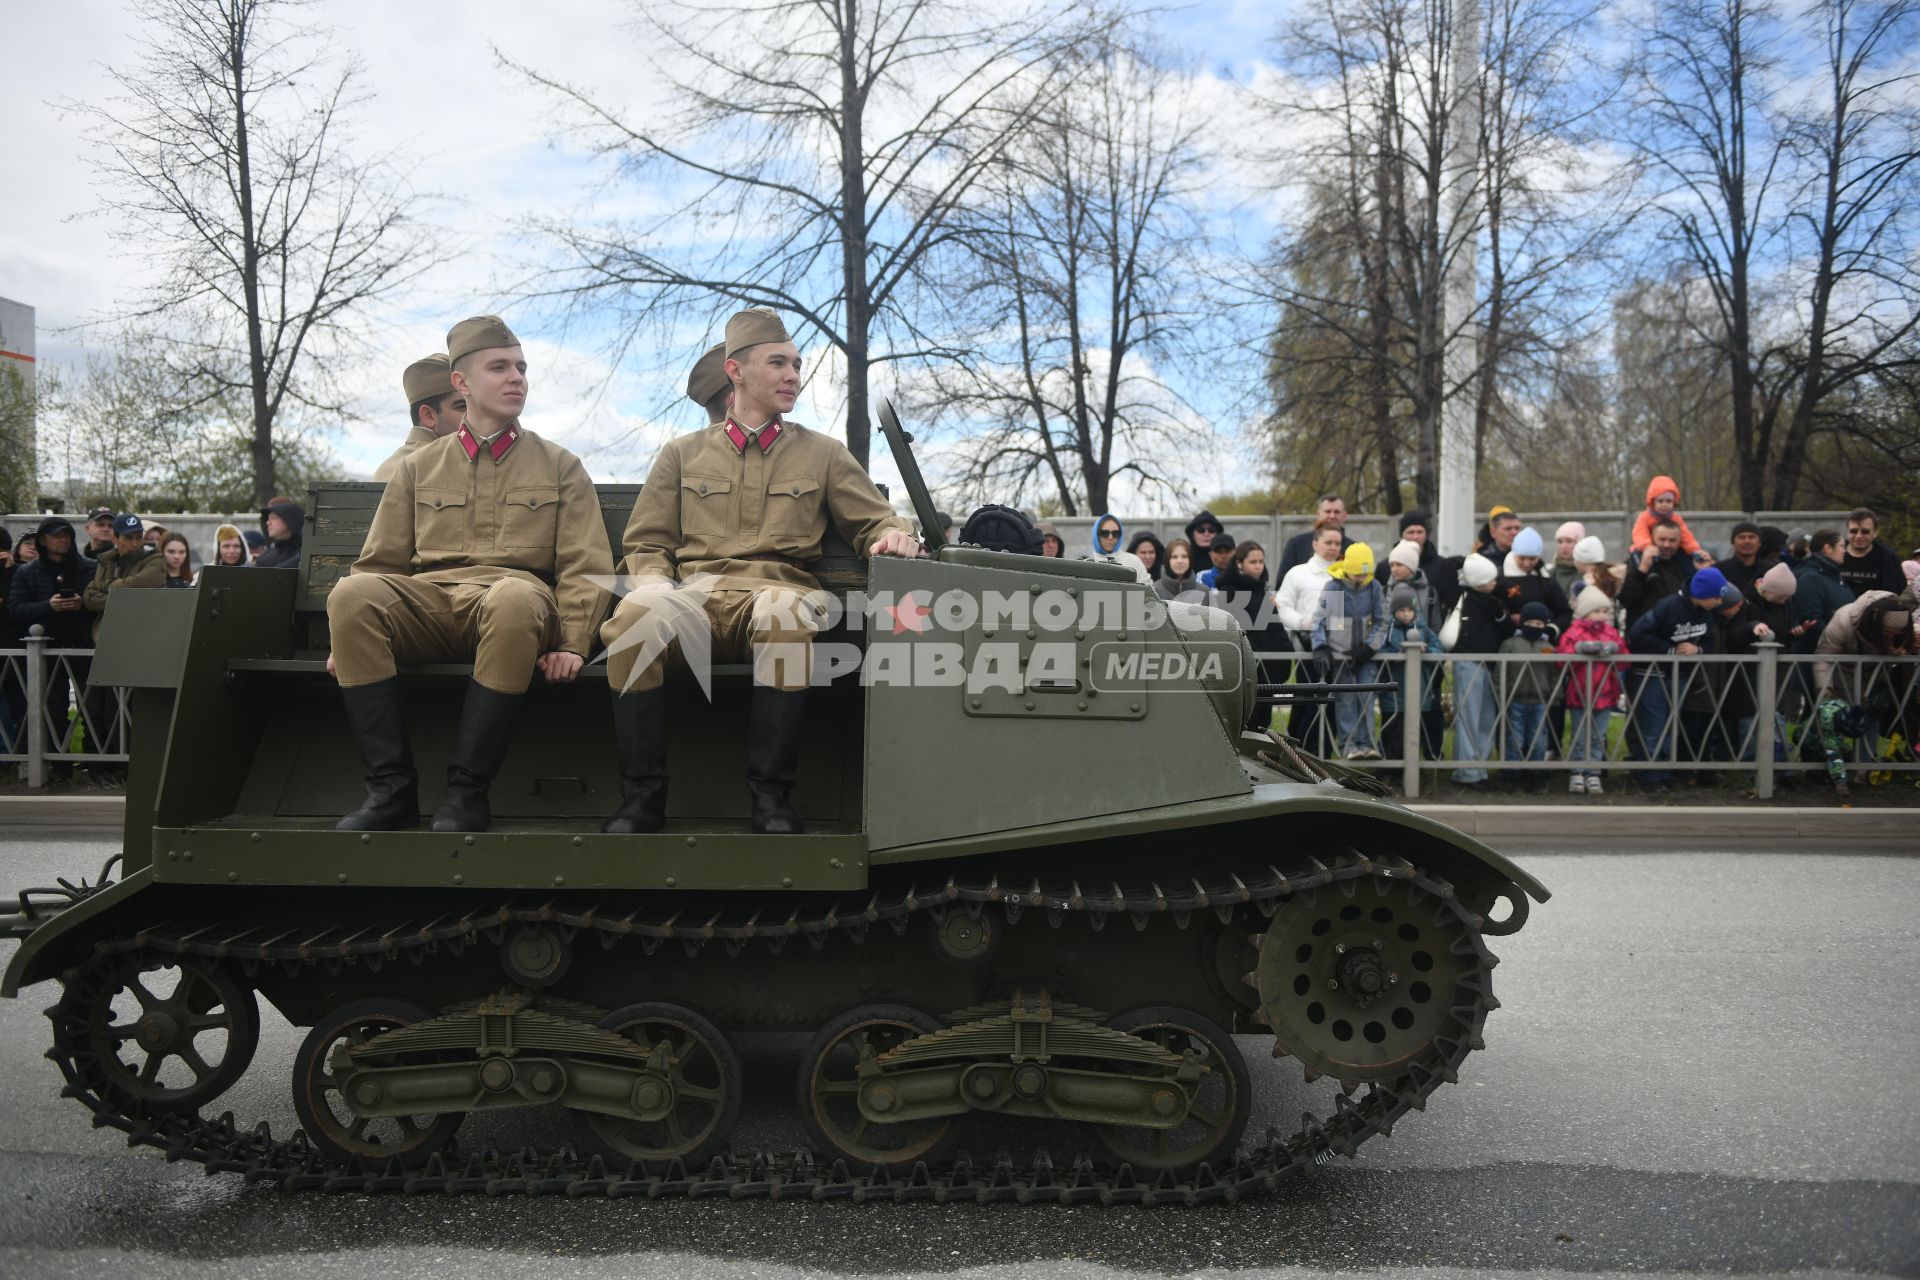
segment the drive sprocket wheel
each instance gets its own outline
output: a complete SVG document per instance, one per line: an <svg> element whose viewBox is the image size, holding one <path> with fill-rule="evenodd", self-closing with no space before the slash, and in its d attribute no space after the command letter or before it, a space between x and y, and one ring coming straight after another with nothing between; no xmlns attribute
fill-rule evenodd
<svg viewBox="0 0 1920 1280"><path fill-rule="evenodd" d="M355 1115L342 1096L331 1073L330 1059L337 1045L360 1046L386 1032L432 1019L432 1012L402 1000L375 998L349 1003L321 1020L309 1033L295 1056L292 1102L310 1142L330 1157L341 1162L397 1159L410 1168L418 1166L449 1143L465 1117L462 1113L370 1118Z"/></svg>
<svg viewBox="0 0 1920 1280"><path fill-rule="evenodd" d="M743 1093L741 1060L722 1032L711 1021L689 1009L669 1003L641 1002L614 1011L599 1020L598 1027L616 1032L650 1049L665 1049L667 1085L671 1090L672 1106L660 1120L646 1121L590 1112L585 1116L595 1144L603 1154L619 1160L667 1161L678 1157L689 1167L698 1166L721 1149L739 1113Z"/></svg>
<svg viewBox="0 0 1920 1280"><path fill-rule="evenodd" d="M1407 878L1366 878L1325 886L1291 897L1276 912L1261 941L1255 977L1262 1013L1276 1037L1275 1054L1299 1057L1309 1077L1329 1075L1349 1084L1396 1080L1424 1058L1446 1057L1443 1041L1475 1037L1475 1000L1488 994L1490 958L1477 935L1448 904Z"/></svg>
<svg viewBox="0 0 1920 1280"><path fill-rule="evenodd" d="M226 966L196 957L158 962L127 954L105 957L66 976L62 1000L51 1012L56 1024L56 1043L74 1069L76 1082L112 1105L161 1114L191 1114L224 1093L249 1066L258 1043L258 1011L253 994Z"/></svg>
<svg viewBox="0 0 1920 1280"><path fill-rule="evenodd" d="M1250 1115L1252 1092L1248 1069L1231 1036L1211 1020L1189 1010L1173 1007L1147 1006L1121 1013L1107 1025L1148 1040L1179 1056L1195 1055L1207 1071L1195 1087L1186 1120L1172 1129L1117 1125L1088 1126L1116 1163L1129 1163L1138 1171L1187 1173L1205 1162L1217 1166L1236 1151Z"/></svg>
<svg viewBox="0 0 1920 1280"><path fill-rule="evenodd" d="M803 1056L797 1080L797 1097L802 1119L817 1151L830 1158L844 1159L850 1169L866 1172L882 1167L891 1173L907 1171L918 1161L936 1162L952 1145L956 1126L952 1117L889 1124L871 1121L859 1111L860 1064L864 1058L875 1058L906 1041L944 1029L942 1021L906 1005L876 1004L856 1007L836 1017L817 1032Z"/></svg>

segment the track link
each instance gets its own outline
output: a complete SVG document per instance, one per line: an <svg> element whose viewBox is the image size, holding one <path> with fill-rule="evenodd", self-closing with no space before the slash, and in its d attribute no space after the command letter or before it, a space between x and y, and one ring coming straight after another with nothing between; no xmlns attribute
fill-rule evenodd
<svg viewBox="0 0 1920 1280"><path fill-rule="evenodd" d="M263 927L163 923L97 946L102 958L137 951L159 963L194 956L300 969L362 963L372 968L499 938L512 926L538 923L596 935L606 947L634 938L647 952L676 941L693 954L716 944L733 954L752 944L778 951L797 936L817 948L836 932L858 942L876 924L903 933L921 913L1000 910L1011 925L1027 910L1045 911L1053 928L1078 919L1097 929L1122 916L1143 930L1159 919L1185 929L1196 913L1212 911L1223 921L1267 919L1294 894L1328 887L1351 895L1369 877L1409 883L1462 923L1476 953L1475 982L1458 986L1451 1030L1392 1082L1344 1085L1328 1114L1303 1113L1300 1129L1285 1137L1274 1130L1218 1168L1204 1164L1188 1177L1138 1177L1129 1165L1105 1169L1086 1153L1057 1162L1044 1152L1019 1165L1005 1157L978 1163L965 1155L935 1168L920 1163L904 1174L855 1175L838 1161L822 1166L810 1152L717 1156L701 1168L636 1161L622 1168L563 1149L436 1154L419 1168L327 1160L301 1133L277 1140L264 1122L248 1129L232 1116L154 1115L116 1104L64 998L46 1011L55 1028L54 1058L67 1081L62 1093L88 1106L94 1125L124 1131L130 1144L289 1191L578 1196L963 1203L1195 1204L1257 1195L1392 1128L1444 1083L1455 1081L1466 1055L1481 1046L1485 1017L1495 1007L1490 973L1498 962L1480 935L1486 921L1459 901L1452 886L1398 858L1349 853L1328 864L1315 859L1293 877L1274 869L1166 890L1159 883L1084 893L1083 888L950 879L930 893L874 894L863 906L834 901L815 911L720 910L703 920L687 920L682 910L656 915L515 899L469 913L378 928L335 928L305 938ZM81 971L63 976L71 992Z"/></svg>

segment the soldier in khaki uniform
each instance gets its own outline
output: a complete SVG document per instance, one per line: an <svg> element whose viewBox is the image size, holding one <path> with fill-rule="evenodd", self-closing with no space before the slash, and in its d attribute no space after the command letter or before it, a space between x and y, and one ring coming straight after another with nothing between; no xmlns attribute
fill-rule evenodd
<svg viewBox="0 0 1920 1280"><path fill-rule="evenodd" d="M434 831L484 831L489 820L487 790L506 753L518 705L537 667L550 682L576 678L605 609L605 591L589 579L612 574L612 563L596 494L584 467L571 453L518 425L527 390L526 365L519 341L497 316L462 320L447 335L452 385L468 406L458 431L403 455L385 489L359 558L328 596L332 658L367 771L367 801L337 825L344 830L398 829L418 823L415 775L406 739L395 666L398 662L474 662L448 775L446 799L433 818Z"/></svg>
<svg viewBox="0 0 1920 1280"><path fill-rule="evenodd" d="M451 362L445 353L436 353L411 363L403 372L403 390L409 406L410 430L400 447L377 467L373 475L376 481L389 481L405 455L441 437L457 432L466 408L464 397L454 390L451 377Z"/></svg>
<svg viewBox="0 0 1920 1280"><path fill-rule="evenodd" d="M705 575L702 602L716 658L738 657L751 648L755 680L748 745L748 782L755 831L792 834L803 827L789 800L798 753L818 608L808 598L821 589L804 565L818 557L829 520L861 554L916 555L921 551L910 522L897 516L843 444L782 418L797 399L801 357L778 317L770 311L750 310L733 316L727 325L722 366L733 396L732 412L703 431L669 441L656 458L624 533L622 574L641 581L604 624L624 801L604 830L616 833L656 831L664 826L666 789L663 677L665 662L680 655L673 641L673 583ZM725 408L725 390L714 386L709 352L689 379L689 397L710 408Z"/></svg>

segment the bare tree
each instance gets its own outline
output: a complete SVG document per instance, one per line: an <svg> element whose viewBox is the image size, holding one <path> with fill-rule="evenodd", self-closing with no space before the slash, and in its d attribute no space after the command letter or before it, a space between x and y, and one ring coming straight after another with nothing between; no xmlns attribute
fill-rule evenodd
<svg viewBox="0 0 1920 1280"><path fill-rule="evenodd" d="M135 10L147 32L136 64L108 70L119 92L106 102L65 104L91 119L96 167L106 189L98 215L110 218L112 234L152 270L124 319L160 328L171 337L165 352L202 404L240 393L250 409L251 491L261 503L277 491L275 424L289 404L339 415L323 357L357 345L349 321L369 305L403 288L435 261L430 242L409 215L411 198L390 155L358 160L348 155L350 116L360 101L358 67L329 60L326 33L293 26L282 16L291 0L141 0Z"/></svg>
<svg viewBox="0 0 1920 1280"><path fill-rule="evenodd" d="M1022 133L1067 87L1049 71L1104 15L1063 2L1004 21L947 0L649 0L635 9L646 59L684 108L673 116L629 119L586 89L502 56L502 60L555 93L574 113L575 128L616 172L667 193L669 212L634 224L553 219L539 225L571 259L565 269L533 290L619 319L618 355L647 330L681 340L688 309L711 314L715 303L774 306L824 338L845 363L848 446L864 464L868 455L870 366L951 352L940 326L915 315L915 291L936 258L960 237L963 214L982 179ZM722 233L703 244L691 231L697 227Z"/></svg>
<svg viewBox="0 0 1920 1280"><path fill-rule="evenodd" d="M1894 69L1913 47L1916 9L1911 0L1819 0L1810 15L1821 39L1823 81L1820 99L1788 117L1787 143L1808 173L1792 209L1790 234L1809 263L1801 298L1806 331L1794 364L1795 394L1773 475L1772 506L1785 509L1794 503L1825 408L1858 382L1872 381L1889 369L1910 366L1915 328L1920 325L1920 279L1909 229L1916 195L1916 160L1920 160L1920 118L1909 104L1915 76ZM1882 414L1865 416L1868 423L1887 418ZM1862 421L1850 413L1841 423Z"/></svg>
<svg viewBox="0 0 1920 1280"><path fill-rule="evenodd" d="M1760 394L1766 356L1757 338L1756 272L1767 243L1783 156L1782 141L1771 127L1762 86L1776 59L1777 15L1767 0L1669 0L1648 32L1639 94L1636 145L1661 186L1654 202L1669 242L1711 291L1715 321L1705 337L1721 354L1729 378L1734 440L1739 463L1739 497L1747 510L1764 506L1766 471L1778 401Z"/></svg>
<svg viewBox="0 0 1920 1280"><path fill-rule="evenodd" d="M1085 71L1067 71L1079 87L1039 116L988 179L970 221L971 257L954 283L973 317L968 359L931 371L921 404L964 429L957 486L968 495L1005 499L1043 492L1067 515L1110 510L1112 484L1127 477L1139 491L1172 493L1178 484L1174 461L1194 440L1190 411L1168 376L1184 363L1196 316L1202 224L1192 204L1201 159L1199 127L1179 74L1125 49L1108 49Z"/></svg>

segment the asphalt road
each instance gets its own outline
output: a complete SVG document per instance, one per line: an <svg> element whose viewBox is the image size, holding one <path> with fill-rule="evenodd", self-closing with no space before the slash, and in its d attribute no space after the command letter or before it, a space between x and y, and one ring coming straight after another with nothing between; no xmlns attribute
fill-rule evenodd
<svg viewBox="0 0 1920 1280"><path fill-rule="evenodd" d="M12 1277L137 1273L144 1277L258 1275L440 1277L483 1267L489 1276L792 1277L829 1274L1103 1278L1117 1273L1394 1276L1920 1273L1920 1030L1911 975L1920 963L1920 858L1819 848L1655 854L1523 847L1511 851L1557 893L1520 935L1498 941L1500 1010L1488 1022L1488 1049L1392 1136L1253 1203L1160 1210L374 1197L281 1194L166 1163L89 1126L45 1059L47 986L0 1009L0 1274ZM750 1103L735 1145L791 1148L799 1137L785 1110L797 1047L772 1036L745 1046ZM30 831L0 836L0 880L9 884L91 872L109 848L90 834ZM256 1063L223 1103L282 1132L293 1124L285 1083L299 1035L268 1010ZM1247 1040L1257 1090L1283 1109L1299 1073ZM545 1120L494 1118L490 1141L553 1141Z"/></svg>

